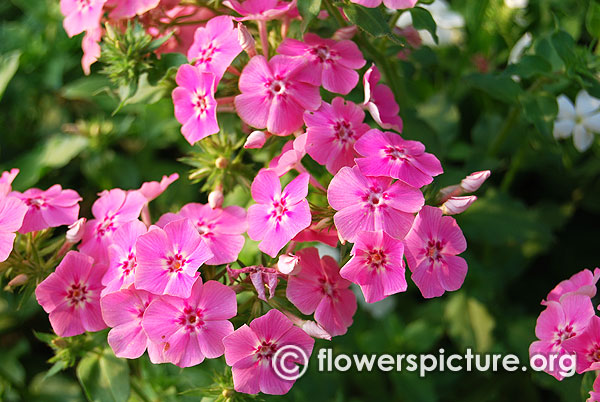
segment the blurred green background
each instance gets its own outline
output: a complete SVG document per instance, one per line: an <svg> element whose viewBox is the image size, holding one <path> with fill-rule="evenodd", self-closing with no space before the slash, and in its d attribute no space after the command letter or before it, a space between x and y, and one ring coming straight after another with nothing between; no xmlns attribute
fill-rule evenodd
<svg viewBox="0 0 600 402"><path fill-rule="evenodd" d="M435 181L438 188L454 184L473 171L491 169L493 174L478 194L479 200L457 219L467 239L469 272L462 290L426 302L411 282L408 291L368 308L361 304L349 333L330 342L319 340L314 348L331 347L335 353L434 353L442 347L447 353L463 353L468 346L482 353L516 353L524 362L534 335L535 321L542 309L539 303L557 283L582 269L598 266L600 215L600 148L597 141L587 153L577 153L570 140L559 144L552 137L552 122L556 113L556 96L563 92L573 99L582 86L598 97L598 16L592 13L597 2L569 0L531 0L527 9L509 9L502 0L452 1L450 5L466 19L460 44L414 50L406 61L396 60L394 47L386 48L399 80L395 89L405 126L403 137L420 140L441 159L446 172ZM104 89L109 81L94 68L91 77L82 76L80 38L69 39L64 33L58 0L3 0L0 4L0 171L15 167L22 169L13 187L20 191L33 186L45 189L56 182L83 195L82 216L88 216L97 191L108 188L138 188L142 181L159 179L163 175L178 171L182 178L151 206L155 214L177 209L188 201L206 202L199 185L188 182L188 167L176 160L191 151L179 131L170 98L158 100L152 94L111 116L119 101ZM422 379L416 373L372 372L318 373L315 358L308 371L285 398L263 397L268 400L287 399L302 401L388 400L418 402L455 401L581 401L581 375L559 382L543 372L433 373ZM33 333L51 331L45 312L31 299L18 308L20 294L0 291L0 401L59 401L84 399L74 367L45 378L54 352ZM223 358L183 370L168 365L152 366L144 359L115 365L132 373L132 400L197 400L207 395L203 387L212 384L214 374L223 372ZM531 57L506 69L509 50L526 31L535 38L528 53ZM517 84L510 75L521 76ZM360 91L351 96L361 100Z"/></svg>

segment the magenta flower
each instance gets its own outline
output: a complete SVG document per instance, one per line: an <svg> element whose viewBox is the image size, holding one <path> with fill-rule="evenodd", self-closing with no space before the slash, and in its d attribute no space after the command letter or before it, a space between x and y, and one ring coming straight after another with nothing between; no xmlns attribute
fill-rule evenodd
<svg viewBox="0 0 600 402"><path fill-rule="evenodd" d="M447 216L442 216L442 211L438 208L426 206L418 213L411 230L405 238L405 254L409 267L412 272L412 278L425 298L439 297L446 291L453 291L459 289L463 284L467 271L467 264L465 260L457 255L466 250L466 241L454 218Z"/></svg>
<svg viewBox="0 0 600 402"><path fill-rule="evenodd" d="M594 315L594 308L589 297L582 295L571 294L560 300L560 302L552 301L548 302L546 308L540 315L537 320L535 331L536 336L540 340L533 342L530 346L529 351L530 357L537 355L543 355L549 362L552 355L558 357L569 353L564 344L569 339L581 335ZM550 370L549 367L545 371L560 380L564 377L560 374L559 364L554 364L554 370ZM577 366L584 362L577 361Z"/></svg>
<svg viewBox="0 0 600 402"><path fill-rule="evenodd" d="M340 271L340 276L359 285L365 297L366 302L373 303L381 300L393 294L406 291L407 283L405 278L404 249L402 242L389 236L383 232L361 232L351 252L352 257Z"/></svg>
<svg viewBox="0 0 600 402"><path fill-rule="evenodd" d="M562 346L567 352L576 354L576 369L577 373L581 373L600 369L600 317L593 315L585 329L581 332L563 341Z"/></svg>
<svg viewBox="0 0 600 402"><path fill-rule="evenodd" d="M28 189L24 193L14 192L11 194L20 199L28 206L28 210L23 221L23 225L19 230L20 233L25 233L39 231L51 227L56 227L64 225L70 225L77 221L79 214L79 203L82 199L76 191L72 190L63 190L61 186L57 184L45 191L35 188Z"/></svg>
<svg viewBox="0 0 600 402"><path fill-rule="evenodd" d="M413 8L418 0L383 0L384 5L388 8L393 10ZM382 0L351 0L351 2L361 5L365 7L372 8L378 7L382 2Z"/></svg>
<svg viewBox="0 0 600 402"><path fill-rule="evenodd" d="M597 291L596 284L600 278L600 268L595 268L593 272L588 269L583 270L575 274L568 279L561 282L547 295L546 302L542 302L543 305L550 301L560 301L561 298L568 294L573 294L573 293L585 295L591 298L595 296Z"/></svg>
<svg viewBox="0 0 600 402"><path fill-rule="evenodd" d="M38 302L49 315L49 319L53 329L57 335L64 337L77 335L89 331L98 331L107 327L102 318L100 305L101 281L104 271L97 265L93 265L94 260L90 257L75 251L69 251L53 273L37 286L35 293Z"/></svg>
<svg viewBox="0 0 600 402"><path fill-rule="evenodd" d="M243 208L236 206L230 206L223 208L211 208L209 204L190 203L181 208L179 214L168 213L162 216L157 223L158 227L163 227L168 223L183 218L189 219L195 226L202 240L214 255L204 263L208 265L219 265L236 261L245 241L243 234L247 229L246 212Z"/></svg>
<svg viewBox="0 0 600 402"><path fill-rule="evenodd" d="M136 265L137 267L135 245L138 237L147 232L146 226L140 220L134 220L123 225L116 230L112 239L113 243L109 246L108 250L110 263L106 273L102 279L102 283L105 287L102 292L103 295L127 288L134 282Z"/></svg>
<svg viewBox="0 0 600 402"><path fill-rule="evenodd" d="M443 170L439 161L434 155L425 152L425 148L423 144L417 141L404 140L397 134L390 132L382 132L376 129L372 129L365 133L355 144L354 148L363 157L356 160L361 172L367 176L388 176L401 180L410 185L419 188L432 182L434 176L441 174Z"/></svg>
<svg viewBox="0 0 600 402"><path fill-rule="evenodd" d="M299 58L294 58L286 56L275 56L269 62L261 55L252 58L243 70L239 82L239 87L241 94L235 97L235 107L242 120L249 125L259 129L267 129L270 133L283 136L288 135L301 128L303 124L303 114L306 109L312 111L318 109L321 103L321 99L318 87L311 84L304 70L305 61Z"/></svg>
<svg viewBox="0 0 600 402"><path fill-rule="evenodd" d="M120 189L113 189L109 191L103 191L92 207L92 212L95 218L87 222L82 241L79 247L80 251L93 257L97 263L108 263L108 250L114 231L123 224L137 219L146 201L145 197L140 193L136 191L127 192Z"/></svg>
<svg viewBox="0 0 600 402"><path fill-rule="evenodd" d="M215 358L224 354L223 338L233 332L233 325L228 320L234 317L237 312L237 304L235 291L216 281L209 281L203 284L199 277L194 284L189 297L185 299L166 296L152 301L145 311L142 322L143 327L148 337L152 342L163 345L164 359L180 367L189 367L199 364L206 358Z"/></svg>
<svg viewBox="0 0 600 402"><path fill-rule="evenodd" d="M355 163L354 158L359 155L354 151L354 144L363 134L369 130L369 126L363 122L365 115L363 110L355 104L340 97L336 97L330 104L323 102L318 110L314 112L306 112L303 117L307 127L307 138L306 151L315 161L325 166L330 173L334 175L344 166L352 167Z"/></svg>
<svg viewBox="0 0 600 402"><path fill-rule="evenodd" d="M236 0L225 0L222 4L232 9L243 17L236 19L240 21L253 20L260 20L265 21L279 18L288 12L296 4L295 0L290 2L277 0L246 0L241 3Z"/></svg>
<svg viewBox="0 0 600 402"><path fill-rule="evenodd" d="M340 276L339 266L331 256L319 257L318 249L310 247L301 250L296 253L300 258L300 272L296 275L289 277L286 293L287 298L304 314L308 315L314 313L316 322L320 324L332 337L345 334L352 323L352 318L357 308L356 297L349 287L351 283Z"/></svg>
<svg viewBox="0 0 600 402"><path fill-rule="evenodd" d="M249 207L248 212L248 235L253 240L260 241L259 249L274 258L285 244L291 240L302 230L308 227L311 222L311 215L307 199L309 175L305 172L292 180L282 192L279 179L273 171L264 169L258 173L253 182L251 188L252 197L258 203Z"/></svg>
<svg viewBox="0 0 600 402"><path fill-rule="evenodd" d="M151 360L154 364L165 362L162 356L162 344L155 344L149 340L142 326L142 318L149 304L158 297L142 290L136 290L132 287L103 296L100 300L103 318L107 325L112 328L108 335L108 342L117 357L133 359L140 357L147 348Z"/></svg>
<svg viewBox="0 0 600 402"><path fill-rule="evenodd" d="M106 1L107 0L60 0L60 6L61 12L65 17L63 24L65 30L70 38L84 31L96 29L100 24L100 20L103 13L103 7Z"/></svg>
<svg viewBox="0 0 600 402"><path fill-rule="evenodd" d="M108 16L113 20L124 19L128 19L136 16L137 15L141 15L159 6L160 0L108 0L106 4L107 7L114 7Z"/></svg>
<svg viewBox="0 0 600 402"><path fill-rule="evenodd" d="M85 74L88 75L91 73L91 65L97 61L101 54L101 47L99 42L101 41L103 30L100 25L93 29L87 30L85 35L82 41L82 45L83 55L81 61L82 68Z"/></svg>
<svg viewBox="0 0 600 402"><path fill-rule="evenodd" d="M381 128L394 130L400 132L402 131L403 123L399 115L399 107L390 88L383 84L378 84L381 77L380 72L374 64L364 73L363 80L365 95L363 104L369 111L371 115Z"/></svg>
<svg viewBox="0 0 600 402"><path fill-rule="evenodd" d="M215 77L213 73L202 72L197 68L190 65L182 65L179 69L176 76L176 80L178 87L173 90L172 95L174 106L175 115L178 121L183 125L181 131L188 142L192 145L196 142L210 135L218 132L219 128L216 115L217 103L214 97L214 89Z"/></svg>
<svg viewBox="0 0 600 402"><path fill-rule="evenodd" d="M346 95L355 87L359 79L359 75L355 70L363 67L366 62L356 44L349 40L338 41L331 39L324 39L315 34L307 33L304 37L304 42L288 38L283 41L277 50L281 54L289 56L300 57L308 61L306 67L310 72L310 77L314 78L311 83L317 86L322 85L327 91Z"/></svg>
<svg viewBox="0 0 600 402"><path fill-rule="evenodd" d="M362 231L378 231L382 230L389 235L398 239L403 239L410 229L414 219L414 213L419 211L423 205L424 201L423 195L419 190L400 181L393 183L391 178L385 177L367 177L362 174L357 166L352 168L348 167L341 168L331 181L327 191L328 201L332 208L338 211L334 216L334 222L341 238L354 243Z"/></svg>
<svg viewBox="0 0 600 402"><path fill-rule="evenodd" d="M178 173L174 173L169 176L163 176L160 182L154 181L148 182L144 182L138 191L146 198L147 202L150 202L155 199L163 193L169 186L171 184L176 181L179 177Z"/></svg>
<svg viewBox="0 0 600 402"><path fill-rule="evenodd" d="M317 224L313 224L307 228L302 231L295 237L294 237L293 241L298 242L320 242L324 244L328 245L332 247L336 247L339 240L339 237L337 231L334 227L326 228L322 229L317 226Z"/></svg>
<svg viewBox="0 0 600 402"><path fill-rule="evenodd" d="M283 379L275 373L273 365L277 364L284 367L286 372L291 378L300 371L294 363L307 364L301 357L292 358L289 354L284 362L273 362L273 357L278 350L290 345L301 349L305 354L307 358L311 355L314 344L314 340L301 329L295 326L284 314L277 310L270 310L267 314L255 319L248 325L244 324L230 335L223 339L226 363L232 368L234 387L235 391L251 394L262 392L266 394L279 395L286 394L296 381Z"/></svg>
<svg viewBox="0 0 600 402"><path fill-rule="evenodd" d="M7 196L0 194L0 262L6 261L12 252L14 241L16 236L15 232L19 230L22 225L25 216L28 210L27 205L17 198L12 196Z"/></svg>
<svg viewBox="0 0 600 402"><path fill-rule="evenodd" d="M232 62L242 50L241 46L238 40L238 31L233 24L233 18L229 16L218 16L209 20L205 26L197 29L194 35L194 41L187 53L188 60L201 71L213 73L215 77L214 87L216 91L216 86L229 66Z"/></svg>
<svg viewBox="0 0 600 402"><path fill-rule="evenodd" d="M135 270L135 287L160 295L164 294L184 298L189 297L192 287L198 276L197 272L200 266L213 256L211 252L205 244L189 219L179 219L165 225L164 230L157 227L152 228L148 233L139 236L136 245L136 254L137 266Z"/></svg>

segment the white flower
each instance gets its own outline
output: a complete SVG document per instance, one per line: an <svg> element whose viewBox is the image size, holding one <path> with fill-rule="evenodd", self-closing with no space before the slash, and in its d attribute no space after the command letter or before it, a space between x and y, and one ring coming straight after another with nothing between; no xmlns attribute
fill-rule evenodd
<svg viewBox="0 0 600 402"><path fill-rule="evenodd" d="M521 58L525 51L532 43L532 36L530 32L526 32L515 44L511 50L508 61L509 64L516 64Z"/></svg>
<svg viewBox="0 0 600 402"><path fill-rule="evenodd" d="M564 95L560 95L557 99L559 109L557 119L554 124L553 134L556 139L562 139L570 137L572 135L575 148L581 152L585 151L592 145L594 138L594 133L600 133L600 100L590 96L584 89L577 94L575 105Z"/></svg>
<svg viewBox="0 0 600 402"><path fill-rule="evenodd" d="M431 14L437 26L436 32L439 40L439 45L443 45L456 44L461 42L463 37L463 28L465 24L464 16L450 9L448 3L444 0L437 0L430 4L420 4L419 6L428 10ZM412 19L409 12L404 12L398 20L396 25L400 28L404 28L408 26L412 25ZM436 46L433 38L429 32L425 30L418 30L424 44L431 46Z"/></svg>
<svg viewBox="0 0 600 402"><path fill-rule="evenodd" d="M515 9L519 9L526 8L528 5L528 0L504 0L505 5L509 8Z"/></svg>

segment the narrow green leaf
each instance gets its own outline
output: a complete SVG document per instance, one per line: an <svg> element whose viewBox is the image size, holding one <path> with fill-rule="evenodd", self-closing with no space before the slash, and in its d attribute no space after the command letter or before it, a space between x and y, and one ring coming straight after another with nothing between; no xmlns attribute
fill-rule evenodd
<svg viewBox="0 0 600 402"><path fill-rule="evenodd" d="M587 401L590 396L589 392L593 390L593 385L597 375L595 372L591 371L592 372L586 372L583 377L582 379L581 386L581 395L583 402Z"/></svg>
<svg viewBox="0 0 600 402"><path fill-rule="evenodd" d="M448 323L448 332L462 348L470 347L474 347L476 352L483 353L487 352L493 344L492 332L495 326L495 321L484 305L475 299L468 297L463 293L457 293L450 298L446 306L445 315L446 322Z"/></svg>
<svg viewBox="0 0 600 402"><path fill-rule="evenodd" d="M381 37L386 36L397 42L398 40L393 34L387 22L387 17L380 8L367 8L350 3L344 6L344 12L350 21L369 34L375 37Z"/></svg>
<svg viewBox="0 0 600 402"><path fill-rule="evenodd" d="M321 0L297 0L297 7L300 14L302 16L301 31L303 33L305 32L308 26L313 19L316 18L320 11L321 7Z"/></svg>
<svg viewBox="0 0 600 402"><path fill-rule="evenodd" d="M437 26L434 20L429 11L423 8L419 7L414 8L410 9L413 25L415 29L424 29L428 31L432 36L436 44L438 43Z"/></svg>
<svg viewBox="0 0 600 402"><path fill-rule="evenodd" d="M21 52L19 51L14 51L6 54L0 55L0 100L3 95L6 88L11 80L18 69Z"/></svg>
<svg viewBox="0 0 600 402"><path fill-rule="evenodd" d="M600 3L597 1L590 1L590 3L586 17L586 29L592 36L596 38L600 38Z"/></svg>
<svg viewBox="0 0 600 402"><path fill-rule="evenodd" d="M523 91L521 87L512 80L510 76L506 75L476 74L471 74L465 78L469 84L485 92L492 97L501 101L508 103L512 103L517 101L519 96Z"/></svg>

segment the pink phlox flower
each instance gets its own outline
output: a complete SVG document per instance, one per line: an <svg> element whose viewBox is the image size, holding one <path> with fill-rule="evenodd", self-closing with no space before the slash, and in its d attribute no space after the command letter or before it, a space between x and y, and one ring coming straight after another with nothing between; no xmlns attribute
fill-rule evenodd
<svg viewBox="0 0 600 402"><path fill-rule="evenodd" d="M271 299L275 295L275 291L278 283L278 274L276 269L259 266L244 267L242 271L248 274L252 283L256 290L258 295L258 298L264 301L267 301L267 297L265 291L265 286L269 291L268 299Z"/></svg>
<svg viewBox="0 0 600 402"><path fill-rule="evenodd" d="M275 172L278 177L282 177L291 170L295 169L301 173L305 172L306 170L301 163L302 158L306 155L305 146L306 148L307 134L303 134L287 142L284 145L280 154L272 159L269 164L269 169Z"/></svg>
<svg viewBox="0 0 600 402"><path fill-rule="evenodd" d="M561 299L560 302L554 301L548 301L546 308L540 315L537 320L535 331L536 336L540 340L533 342L530 346L529 351L530 357L537 355L544 356L549 362L553 355L556 363L559 357L571 353L566 349L567 343L565 342L571 338L580 336L585 330L593 316L595 316L593 307L590 297L583 295L571 294ZM561 381L563 376L560 372L559 364L555 364L552 371L549 366L545 371ZM577 367L581 367L580 364L585 364L585 361L577 359Z"/></svg>
<svg viewBox="0 0 600 402"><path fill-rule="evenodd" d="M600 370L600 317L593 315L584 330L567 339L562 342L562 346L567 352L576 354L576 371L580 374L589 371ZM569 297L569 294L564 297Z"/></svg>
<svg viewBox="0 0 600 402"><path fill-rule="evenodd" d="M19 169L14 168L9 171L4 171L0 176L0 197L8 195L12 190L12 186L11 188L12 183L18 174L19 173Z"/></svg>
<svg viewBox="0 0 600 402"><path fill-rule="evenodd" d="M258 173L253 182L251 188L252 197L257 203L248 208L248 234L251 239L259 241L259 249L272 257L276 257L279 251L302 230L308 227L311 222L311 215L307 199L309 176L306 172L292 180L282 192L280 181L276 174L272 170L263 169Z"/></svg>
<svg viewBox="0 0 600 402"><path fill-rule="evenodd" d="M232 62L242 50L238 40L238 29L234 27L232 17L228 16L218 16L209 20L205 26L197 29L194 35L194 41L187 53L188 60L201 71L213 73L215 77L214 86L215 90L223 75Z"/></svg>
<svg viewBox="0 0 600 402"><path fill-rule="evenodd" d="M315 161L325 166L330 173L335 175L342 167L347 166L351 167L355 164L354 159L358 155L354 148L355 143L363 134L369 130L369 126L364 123L365 112L357 105L340 97L336 97L331 104L323 102L317 111L304 113L304 118L307 128L307 138L306 151Z"/></svg>
<svg viewBox="0 0 600 402"><path fill-rule="evenodd" d="M163 193L169 186L171 184L176 181L179 177L178 173L174 173L168 176L163 176L160 182L154 181L148 182L144 182L138 191L146 198L147 202L149 202L155 199Z"/></svg>
<svg viewBox="0 0 600 402"><path fill-rule="evenodd" d="M418 0L383 0L384 5L389 9L395 10L402 9L406 9L413 8L416 4ZM349 0L352 2L363 6L369 8L374 8L379 6L382 2L382 0Z"/></svg>
<svg viewBox="0 0 600 402"><path fill-rule="evenodd" d="M349 288L351 282L340 277L340 269L333 257L327 256L320 258L317 248L306 248L296 252L300 259L300 272L296 275L289 277L286 293L287 298L304 314L314 314L316 322L320 324L332 337L345 334L352 323L352 318L357 308L356 296Z"/></svg>
<svg viewBox="0 0 600 402"><path fill-rule="evenodd" d="M287 393L296 381L279 377L272 366L277 363L291 378L300 371L295 363L304 364L309 363L300 356L294 357L285 353L281 356L287 359L283 362L273 361L276 351L290 346L302 349L307 359L311 355L315 341L301 329L297 327L281 312L273 309L261 317L255 319L248 325L244 324L230 335L223 339L226 363L232 368L234 387L235 391L251 394L262 392L266 394L282 395Z"/></svg>
<svg viewBox="0 0 600 402"><path fill-rule="evenodd" d="M279 258L277 264L277 271L282 274L287 275L297 275L300 271L300 266L299 264L300 260L299 256L289 253L285 254L281 254Z"/></svg>
<svg viewBox="0 0 600 402"><path fill-rule="evenodd" d="M162 345L150 341L147 336L142 326L142 319L145 312L150 303L159 297L143 290L137 290L130 286L104 296L100 299L103 319L111 329L108 335L108 342L117 357L132 359L140 357L147 349L151 361L156 364L165 362L162 353Z"/></svg>
<svg viewBox="0 0 600 402"><path fill-rule="evenodd" d="M447 216L442 216L442 211L438 208L425 206L418 214L410 231L404 240L406 260L412 273L412 278L425 298L439 297L446 291L454 291L462 287L467 271L467 264L465 260L457 255L465 251L467 246L464 236L454 218Z"/></svg>
<svg viewBox="0 0 600 402"><path fill-rule="evenodd" d="M28 206L18 198L13 196L0 194L0 262L7 260L12 251L16 234L15 234L21 227L28 210Z"/></svg>
<svg viewBox="0 0 600 402"><path fill-rule="evenodd" d="M235 97L235 107L241 119L250 126L260 129L266 128L270 133L283 136L291 134L303 126L303 113L307 110L312 111L318 109L321 103L321 99L318 87L311 84L304 69L305 59L278 55L267 61L264 56L257 55L252 58L244 68L239 80L239 87L241 94Z"/></svg>
<svg viewBox="0 0 600 402"><path fill-rule="evenodd" d="M328 201L332 208L338 211L334 216L334 222L341 238L354 243L362 231L378 231L382 230L389 235L398 239L403 239L410 229L414 219L414 213L419 211L424 203L424 196L418 189L400 181L392 183L392 179L388 177L367 177L362 174L357 166L341 168L331 181L327 191Z"/></svg>
<svg viewBox="0 0 600 402"><path fill-rule="evenodd" d="M108 17L113 20L124 19L129 19L134 17L137 15L141 15L159 6L160 0L108 0L106 3L106 7L114 7Z"/></svg>
<svg viewBox="0 0 600 402"><path fill-rule="evenodd" d="M289 56L300 57L309 61L304 68L309 69L312 84L318 86L322 85L327 91L346 95L358 84L359 76L355 70L363 67L366 62L356 44L349 40L338 41L331 39L324 39L315 34L307 33L304 37L304 42L294 39L286 38L276 50L281 54Z"/></svg>
<svg viewBox="0 0 600 402"><path fill-rule="evenodd" d="M593 390L589 391L590 395L586 402L600 402L600 376L597 376L593 384Z"/></svg>
<svg viewBox="0 0 600 402"><path fill-rule="evenodd" d="M591 298L595 296L597 291L596 284L600 278L600 268L595 268L593 272L588 269L583 270L575 274L568 279L561 282L546 296L546 301L541 301L543 305L550 301L560 301L561 298L568 294L574 293L579 294L586 295Z"/></svg>
<svg viewBox="0 0 600 402"><path fill-rule="evenodd" d="M477 200L477 196L471 195L473 196L462 196L458 197L454 196L447 199L440 207L444 215L454 215L459 214L465 211Z"/></svg>
<svg viewBox="0 0 600 402"><path fill-rule="evenodd" d="M332 247L336 247L339 241L339 237L337 231L334 227L326 228L318 228L316 223L310 226L299 233L293 240L295 242L320 242L324 244L328 245Z"/></svg>
<svg viewBox="0 0 600 402"><path fill-rule="evenodd" d="M181 131L188 142L192 145L196 142L206 137L219 131L216 112L217 110L217 103L214 97L214 91L215 75L209 72L202 72L196 67L189 65L182 65L179 69L176 76L176 80L178 87L173 90L172 95L174 106L175 115L178 121L183 125Z"/></svg>
<svg viewBox="0 0 600 402"><path fill-rule="evenodd" d="M267 133L262 131L256 130L249 134L244 145L244 149L259 149L263 147L268 137Z"/></svg>
<svg viewBox="0 0 600 402"><path fill-rule="evenodd" d="M198 232L202 240L208 247L214 256L206 261L206 265L219 265L236 261L245 241L243 234L247 229L246 212L243 208L236 206L230 206L223 208L211 208L209 204L190 203L181 208L179 214L168 213L162 216L157 223L158 227L163 227L168 223L178 219L185 218L189 219L194 225Z"/></svg>
<svg viewBox="0 0 600 402"><path fill-rule="evenodd" d="M63 24L65 30L70 38L84 31L96 29L100 24L100 20L103 13L103 7L107 0L60 0L60 6L61 12L65 17Z"/></svg>
<svg viewBox="0 0 600 402"><path fill-rule="evenodd" d="M222 4L235 11L243 17L235 19L239 21L254 20L259 20L266 21L280 18L291 10L296 4L296 0L290 2L278 0L246 0L240 3L236 0L225 0Z"/></svg>
<svg viewBox="0 0 600 402"><path fill-rule="evenodd" d="M44 191L36 188L32 188L27 190L23 193L16 192L10 193L20 199L28 206L28 210L23 221L23 225L19 230L20 233L27 233L42 230L51 227L56 227L64 225L70 225L78 220L79 212L79 203L82 199L76 191L72 190L63 190L61 186L57 184Z"/></svg>
<svg viewBox="0 0 600 402"><path fill-rule="evenodd" d="M203 283L199 277L194 284L189 297L184 299L175 297L166 296L153 300L145 311L142 322L143 327L150 341L162 345L164 359L180 367L189 367L199 364L206 358L215 358L224 354L223 338L232 333L234 328L229 319L233 318L237 312L236 294L232 289L216 281L210 281Z"/></svg>
<svg viewBox="0 0 600 402"><path fill-rule="evenodd" d="M139 236L147 232L146 226L140 220L134 220L123 225L116 230L113 237L112 242L108 249L109 257L109 266L106 273L102 279L102 283L105 287L102 292L103 295L127 288L134 282L135 274L135 270L137 266L136 255L136 242Z"/></svg>
<svg viewBox="0 0 600 402"><path fill-rule="evenodd" d="M92 29L88 29L82 41L82 45L83 55L81 62L82 68L85 74L85 75L89 75L91 71L91 65L97 61L101 54L101 49L100 42L103 33L103 29L99 26Z"/></svg>
<svg viewBox="0 0 600 402"><path fill-rule="evenodd" d="M152 293L160 295L164 294L184 298L189 297L194 283L199 274L197 272L201 265L214 256L202 240L192 222L188 219L179 219L165 225L163 229L156 227L151 227L147 233L139 236L135 246L137 266L135 270L135 278L134 283L136 288L146 290Z"/></svg>
<svg viewBox="0 0 600 402"><path fill-rule="evenodd" d="M472 173L462 180L460 185L463 190L467 193L471 193L477 191L485 181L489 178L491 174L491 170L486 170L484 171L480 171Z"/></svg>
<svg viewBox="0 0 600 402"><path fill-rule="evenodd" d="M344 278L359 285L365 297L366 302L373 303L381 300L393 294L406 291L407 283L405 278L404 249L403 243L381 232L361 232L351 252L352 257L340 271L340 275Z"/></svg>
<svg viewBox="0 0 600 402"><path fill-rule="evenodd" d="M356 141L354 148L362 157L355 160L364 176L388 176L401 180L410 185L419 188L432 182L433 177L443 173L441 163L434 155L425 152L425 146L417 141L405 140L397 134L390 132L382 132L376 129L368 131Z"/></svg>
<svg viewBox="0 0 600 402"><path fill-rule="evenodd" d="M138 218L142 209L146 202L145 197L140 193L136 191L131 191L127 192L120 189L114 189L107 191L103 191L92 207L92 212L95 219L89 220L85 226L85 230L82 241L79 247L80 251L93 257L97 263L108 263L108 248L115 230L122 225Z"/></svg>
<svg viewBox="0 0 600 402"><path fill-rule="evenodd" d="M373 118L382 129L392 129L399 132L402 132L403 122L399 115L399 107L390 88L383 84L377 84L380 80L381 76L377 68L374 64L364 73L363 80L365 95L363 106L367 108Z"/></svg>
<svg viewBox="0 0 600 402"><path fill-rule="evenodd" d="M35 291L37 301L49 315L50 322L55 333L62 337L74 336L88 331L92 332L107 328L103 320L100 305L101 281L104 271L98 265L94 265L92 257L73 251L69 251L53 273L38 285Z"/></svg>

